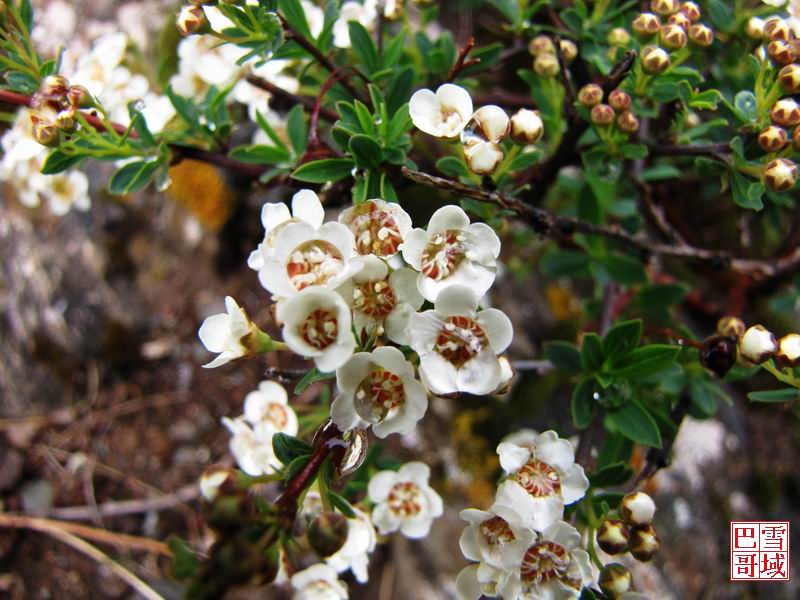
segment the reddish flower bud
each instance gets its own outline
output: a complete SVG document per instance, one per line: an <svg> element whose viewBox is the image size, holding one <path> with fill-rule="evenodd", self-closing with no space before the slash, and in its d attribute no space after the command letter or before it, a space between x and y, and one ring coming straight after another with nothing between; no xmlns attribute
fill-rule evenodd
<svg viewBox="0 0 800 600"><path fill-rule="evenodd" d="M788 134L785 130L775 125L769 125L760 132L758 136L758 142L760 147L766 152L771 153L781 151L788 143Z"/></svg>
<svg viewBox="0 0 800 600"><path fill-rule="evenodd" d="M617 563L609 563L604 566L599 575L598 584L601 590L605 596L613 600L622 597L632 589L632 576L630 570L621 564Z"/></svg>
<svg viewBox="0 0 800 600"><path fill-rule="evenodd" d="M793 368L800 366L800 335L796 333L791 333L784 336L778 340L778 349L775 356L776 361L781 366Z"/></svg>
<svg viewBox="0 0 800 600"><path fill-rule="evenodd" d="M587 84L580 89L578 93L578 100L585 108L591 108L598 105L603 99L603 90L599 85L593 84Z"/></svg>
<svg viewBox="0 0 800 600"><path fill-rule="evenodd" d="M608 100L608 104L611 105L614 110L618 112L623 112L630 109L632 103L630 95L619 89L614 89L609 95Z"/></svg>
<svg viewBox="0 0 800 600"><path fill-rule="evenodd" d="M777 348L777 343L773 334L761 325L755 325L746 330L739 340L738 348L740 357L745 361L754 364L760 364L772 358Z"/></svg>
<svg viewBox="0 0 800 600"><path fill-rule="evenodd" d="M614 110L608 104L598 104L591 110L591 120L594 125L601 127L605 127L609 126L614 122L615 116Z"/></svg>
<svg viewBox="0 0 800 600"><path fill-rule="evenodd" d="M529 42L528 49L530 54L535 57L545 54L549 54L553 55L556 52L554 43L550 37L545 35L538 35Z"/></svg>
<svg viewBox="0 0 800 600"><path fill-rule="evenodd" d="M671 25L676 25L682 28L686 31L691 27L692 23L690 19L685 15L681 11L670 16L667 23Z"/></svg>
<svg viewBox="0 0 800 600"><path fill-rule="evenodd" d="M689 39L696 45L702 47L708 47L714 42L714 33L712 29L702 24L694 24L689 29Z"/></svg>
<svg viewBox="0 0 800 600"><path fill-rule="evenodd" d="M668 16L679 11L680 7L680 3L679 0L651 0L651 10L656 13L663 16Z"/></svg>
<svg viewBox="0 0 800 600"><path fill-rule="evenodd" d="M774 123L783 127L794 127L800 124L800 104L792 98L784 98L777 101L770 110L770 118Z"/></svg>
<svg viewBox="0 0 800 600"><path fill-rule="evenodd" d="M786 21L777 17L772 17L765 22L764 27L764 33L767 38L772 41L780 40L785 41L790 41L794 36L790 26Z"/></svg>
<svg viewBox="0 0 800 600"><path fill-rule="evenodd" d="M647 73L652 74L658 74L664 72L670 65L670 59L669 55L664 49L653 46L648 46L642 49L641 58L642 69Z"/></svg>
<svg viewBox="0 0 800 600"><path fill-rule="evenodd" d="M627 551L630 533L627 525L622 521L618 519L606 519L601 524L597 531L596 538L598 544L602 550L608 554L613 555L619 554Z"/></svg>
<svg viewBox="0 0 800 600"><path fill-rule="evenodd" d="M798 172L796 164L787 159L779 158L770 162L764 169L764 180L768 188L774 191L787 191L793 189L797 181Z"/></svg>
<svg viewBox="0 0 800 600"><path fill-rule="evenodd" d="M800 93L800 64L790 64L783 67L780 71L778 75L779 80L782 87L787 93Z"/></svg>
<svg viewBox="0 0 800 600"><path fill-rule="evenodd" d="M555 77L560 71L560 67L557 56L551 54L540 54L534 61L533 69L539 76L546 77Z"/></svg>
<svg viewBox="0 0 800 600"><path fill-rule="evenodd" d="M608 32L607 39L608 44L612 46L623 47L629 45L631 36L626 29L619 27L615 27Z"/></svg>
<svg viewBox="0 0 800 600"><path fill-rule="evenodd" d="M732 316L724 316L717 322L717 332L721 335L737 339L743 335L746 329L744 322L739 318Z"/></svg>
<svg viewBox="0 0 800 600"><path fill-rule="evenodd" d="M573 41L566 39L561 39L559 46L564 61L568 64L572 63L578 55L578 49L576 45Z"/></svg>
<svg viewBox="0 0 800 600"><path fill-rule="evenodd" d="M630 111L624 111L617 116L617 125L621 131L630 134L635 133L639 128L639 123L638 119L634 113Z"/></svg>
<svg viewBox="0 0 800 600"><path fill-rule="evenodd" d="M688 41L688 37L686 31L681 26L673 24L668 24L661 28L660 35L661 44L666 48L670 50L678 50L684 47Z"/></svg>
<svg viewBox="0 0 800 600"><path fill-rule="evenodd" d="M701 10L698 4L691 1L687 1L682 4L680 8L680 13L684 15L692 22L696 22L701 18L702 14Z"/></svg>
<svg viewBox="0 0 800 600"><path fill-rule="evenodd" d="M793 62L795 57L792 46L788 42L781 40L773 40L767 46L767 54L774 62L780 65L787 65Z"/></svg>
<svg viewBox="0 0 800 600"><path fill-rule="evenodd" d="M540 140L543 134L543 124L538 111L525 109L521 109L511 117L511 136L515 143L523 145L535 143Z"/></svg>
<svg viewBox="0 0 800 600"><path fill-rule="evenodd" d="M629 545L630 553L638 560L642 562L648 562L660 548L660 541L653 526L651 525L645 525L632 528L630 534L630 540Z"/></svg>
<svg viewBox="0 0 800 600"><path fill-rule="evenodd" d="M632 23L632 27L635 33L642 38L647 39L659 33L661 27L661 23L657 15L650 13L642 13L636 16Z"/></svg>

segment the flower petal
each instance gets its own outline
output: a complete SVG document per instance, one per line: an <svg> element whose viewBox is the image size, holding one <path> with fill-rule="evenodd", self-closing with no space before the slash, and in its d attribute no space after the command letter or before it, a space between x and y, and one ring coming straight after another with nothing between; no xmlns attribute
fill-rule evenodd
<svg viewBox="0 0 800 600"><path fill-rule="evenodd" d="M467 228L470 224L469 218L465 211L458 206L454 205L446 205L434 212L429 221L427 231L429 236L435 233L446 230L462 230Z"/></svg>
<svg viewBox="0 0 800 600"><path fill-rule="evenodd" d="M292 199L292 214L294 218L299 219L309 224L316 229L320 227L324 220L324 209L316 193L308 189L303 189L296 193Z"/></svg>
<svg viewBox="0 0 800 600"><path fill-rule="evenodd" d="M494 353L499 354L503 352L510 344L513 338L513 327L509 318L501 311L497 309L491 308L480 311L477 316L477 320L486 335Z"/></svg>

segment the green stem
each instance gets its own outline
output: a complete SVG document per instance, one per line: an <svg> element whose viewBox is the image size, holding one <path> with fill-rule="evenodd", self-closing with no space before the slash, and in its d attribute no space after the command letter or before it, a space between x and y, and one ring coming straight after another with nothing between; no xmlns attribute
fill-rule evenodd
<svg viewBox="0 0 800 600"><path fill-rule="evenodd" d="M780 371L776 368L772 360L769 360L761 364L761 367L769 372L777 379L782 382L793 387L800 389L800 379L794 376L794 374L790 372Z"/></svg>

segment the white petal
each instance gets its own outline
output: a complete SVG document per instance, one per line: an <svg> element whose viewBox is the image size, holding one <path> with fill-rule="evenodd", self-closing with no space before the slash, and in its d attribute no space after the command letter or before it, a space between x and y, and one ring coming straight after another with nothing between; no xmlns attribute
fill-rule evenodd
<svg viewBox="0 0 800 600"><path fill-rule="evenodd" d="M410 116L415 127L428 134L434 136L440 136L439 128L441 109L440 102L436 95L431 90L425 89L420 89L413 94L409 102L409 110Z"/></svg>
<svg viewBox="0 0 800 600"><path fill-rule="evenodd" d="M429 240L429 235L425 230L417 228L410 231L405 238L401 249L403 258L410 266L419 271L421 267L422 254Z"/></svg>
<svg viewBox="0 0 800 600"><path fill-rule="evenodd" d="M342 391L347 391L352 393L363 381L374 367L374 362L372 354L365 352L360 352L352 355L348 361L336 371L337 387Z"/></svg>
<svg viewBox="0 0 800 600"><path fill-rule="evenodd" d="M391 346L383 346L373 350L371 357L377 365L402 378L409 377L413 379L414 375L413 367L398 348Z"/></svg>
<svg viewBox="0 0 800 600"><path fill-rule="evenodd" d="M388 280L398 303L407 304L415 311L419 309L423 304L424 300L417 287L416 283L417 273L411 269L407 268L401 268L392 272Z"/></svg>
<svg viewBox="0 0 800 600"><path fill-rule="evenodd" d="M465 125L473 113L473 105L471 97L467 90L454 84L446 83L441 86L437 89L436 96L444 109L454 110L459 113Z"/></svg>
<svg viewBox="0 0 800 600"><path fill-rule="evenodd" d="M354 281L358 284L376 281L384 281L388 274L388 267L386 263L378 257L374 255L367 255L363 256L358 256L353 259L353 262L363 264L357 275L354 276Z"/></svg>
<svg viewBox="0 0 800 600"><path fill-rule="evenodd" d="M421 487L427 486L430 476L430 467L424 463L417 461L407 463L398 471L397 475L398 481L409 481Z"/></svg>
<svg viewBox="0 0 800 600"><path fill-rule="evenodd" d="M279 203L265 203L262 208L261 215L262 224L266 232L270 232L279 225L290 220L291 216L289 209L283 202Z"/></svg>
<svg viewBox="0 0 800 600"><path fill-rule="evenodd" d="M476 245L490 253L495 258L499 255L501 248L501 242L495 231L488 225L484 223L472 223L467 229L469 237L473 239Z"/></svg>
<svg viewBox="0 0 800 600"><path fill-rule="evenodd" d="M409 322L409 344L416 352L422 356L431 352L434 346L440 330L442 326L442 314L432 309L424 312L411 315Z"/></svg>
<svg viewBox="0 0 800 600"><path fill-rule="evenodd" d="M388 496L391 489L398 480L396 472L387 470L376 473L369 481L367 490L369 498L373 503L380 503L385 501Z"/></svg>
<svg viewBox="0 0 800 600"><path fill-rule="evenodd" d="M331 421L342 431L347 431L361 424L361 420L354 408L353 397L351 394L340 393L336 397L331 405L330 412Z"/></svg>
<svg viewBox="0 0 800 600"><path fill-rule="evenodd" d="M509 442L502 442L498 445L497 450L501 466L506 473L511 474L517 472L530 459L531 454L528 449Z"/></svg>
<svg viewBox="0 0 800 600"><path fill-rule="evenodd" d="M436 353L432 353L422 357L420 361L419 372L423 385L434 394L439 395L445 395L459 391L457 380L458 372L454 365Z"/></svg>
<svg viewBox="0 0 800 600"><path fill-rule="evenodd" d="M303 189L296 193L292 199L292 214L294 218L304 221L316 229L320 227L324 220L324 209L316 193L308 189Z"/></svg>
<svg viewBox="0 0 800 600"><path fill-rule="evenodd" d="M471 317L475 316L479 298L473 290L467 287L458 285L448 287L440 292L436 298L435 309L441 313L443 317L454 316L464 316Z"/></svg>
<svg viewBox="0 0 800 600"><path fill-rule="evenodd" d="M421 539L428 535L433 521L434 520L427 515L403 521L400 527L400 532L406 537L410 539Z"/></svg>
<svg viewBox="0 0 800 600"><path fill-rule="evenodd" d="M401 524L400 519L391 511L386 503L382 503L374 506L372 513L372 521L382 535L393 532L398 530Z"/></svg>
<svg viewBox="0 0 800 600"><path fill-rule="evenodd" d="M211 352L221 352L225 349L227 340L230 333L231 320L229 315L225 314L216 314L205 319L199 330L198 335L204 346Z"/></svg>
<svg viewBox="0 0 800 600"><path fill-rule="evenodd" d="M572 447L569 441L558 437L555 431L550 430L540 434L535 443L535 454L537 459L544 462L560 471L564 471L571 467L574 462L574 453Z"/></svg>
<svg viewBox="0 0 800 600"><path fill-rule="evenodd" d="M470 221L465 211L458 206L454 205L446 205L434 212L428 224L427 232L429 236L435 233L446 230L462 230L466 228L470 225Z"/></svg>
<svg viewBox="0 0 800 600"><path fill-rule="evenodd" d="M513 327L509 318L501 311L497 309L490 308L479 312L477 316L477 320L487 337L493 351L497 354L502 353L510 344L513 338Z"/></svg>
<svg viewBox="0 0 800 600"><path fill-rule="evenodd" d="M589 486L589 481L580 465L574 464L561 476L561 491L565 504L570 504L582 498Z"/></svg>
<svg viewBox="0 0 800 600"><path fill-rule="evenodd" d="M315 363L319 370L325 372L333 372L347 362L356 348L356 343L350 331L350 323L348 322L343 336L340 336L340 340L330 346L321 352L318 356L314 357ZM343 328L343 320L340 318L340 328Z"/></svg>
<svg viewBox="0 0 800 600"><path fill-rule="evenodd" d="M459 391L466 392L475 395L486 395L498 388L502 375L502 370L499 361L494 353L490 349L485 349L476 356L465 363L457 372L456 380Z"/></svg>
<svg viewBox="0 0 800 600"><path fill-rule="evenodd" d="M478 565L472 565L463 569L458 575L456 581L456 589L459 600L479 600L483 595L483 588L478 580L477 575Z"/></svg>

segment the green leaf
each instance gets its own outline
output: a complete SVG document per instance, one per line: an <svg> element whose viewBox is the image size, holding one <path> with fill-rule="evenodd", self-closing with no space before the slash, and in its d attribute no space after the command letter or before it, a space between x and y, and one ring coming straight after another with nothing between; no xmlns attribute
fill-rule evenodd
<svg viewBox="0 0 800 600"><path fill-rule="evenodd" d="M292 178L296 180L311 183L325 183L338 181L350 175L355 165L354 161L349 158L332 158L310 162L302 165L292 173Z"/></svg>
<svg viewBox="0 0 800 600"><path fill-rule="evenodd" d="M229 156L239 161L251 164L268 165L274 165L289 161L290 157L288 152L285 149L273 146L263 145L243 145L235 148L230 151Z"/></svg>
<svg viewBox="0 0 800 600"><path fill-rule="evenodd" d="M560 341L546 341L543 345L543 349L545 357L552 362L557 369L569 374L576 374L582 372L581 363L581 353L576 345L568 342Z"/></svg>
<svg viewBox="0 0 800 600"><path fill-rule="evenodd" d="M633 469L629 467L626 463L619 461L611 464L599 469L592 474L588 476L590 483L593 487L606 487L620 485L626 482L633 474Z"/></svg>
<svg viewBox="0 0 800 600"><path fill-rule="evenodd" d="M352 47L357 57L366 70L368 75L376 71L381 66L378 58L377 49L371 36L365 27L356 21L350 21L347 23Z"/></svg>
<svg viewBox="0 0 800 600"><path fill-rule="evenodd" d="M517 26L520 24L521 16L519 4L518 0L491 0L491 4L497 8L502 14L512 25Z"/></svg>
<svg viewBox="0 0 800 600"><path fill-rule="evenodd" d="M766 190L765 186L760 182L752 182L733 170L731 173L731 190L733 198L736 204L742 207L758 211L763 208L763 203L762 198Z"/></svg>
<svg viewBox="0 0 800 600"><path fill-rule="evenodd" d="M299 381L294 390L294 394L297 395L301 394L309 385L321 381L329 380L335 378L335 372L321 372L315 366Z"/></svg>
<svg viewBox="0 0 800 600"><path fill-rule="evenodd" d="M199 566L199 560L194 552L186 541L173 535L168 540L168 545L174 556L170 569L172 576L179 581L192 578L196 573Z"/></svg>
<svg viewBox="0 0 800 600"><path fill-rule="evenodd" d="M771 403L778 403L797 400L800 395L800 390L793 388L786 388L784 389L752 392L748 393L748 399L754 402Z"/></svg>
<svg viewBox="0 0 800 600"><path fill-rule="evenodd" d="M595 408L596 404L594 396L594 378L589 377L584 379L575 387L571 400L571 412L573 423L577 429L585 429L590 425L594 416Z"/></svg>
<svg viewBox="0 0 800 600"><path fill-rule="evenodd" d="M53 150L47 157L40 172L45 175L51 175L60 173L78 164L83 161L85 157L80 155L67 155L59 150Z"/></svg>
<svg viewBox="0 0 800 600"><path fill-rule="evenodd" d="M689 380L688 392L691 400L691 407L690 411L695 417L706 418L714 414L716 410L716 401L712 389L714 385L699 377L695 377Z"/></svg>
<svg viewBox="0 0 800 600"><path fill-rule="evenodd" d="M288 23L305 38L312 41L314 38L309 28L304 10L299 0L278 0L278 4L281 12Z"/></svg>
<svg viewBox="0 0 800 600"><path fill-rule="evenodd" d="M599 455L597 464L598 468L603 468L616 462L622 462L626 463L630 460L632 453L633 445L629 439L616 432L609 432L609 433Z"/></svg>
<svg viewBox="0 0 800 600"><path fill-rule="evenodd" d="M570 250L556 250L548 254L542 259L541 264L542 273L548 277L554 278L571 275L585 274L591 260L589 256L583 252Z"/></svg>
<svg viewBox="0 0 800 600"><path fill-rule="evenodd" d="M469 178L470 174L469 171L463 161L456 157L452 156L447 156L439 159L436 163L436 168L444 174L454 178L465 177Z"/></svg>
<svg viewBox="0 0 800 600"><path fill-rule="evenodd" d="M296 155L300 156L305 152L308 138L308 129L304 117L303 106L298 103L289 113L287 119L287 133Z"/></svg>
<svg viewBox="0 0 800 600"><path fill-rule="evenodd" d="M634 285L647 283L647 274L641 262L637 259L633 257L625 255L610 255L601 259L599 262L611 278L624 285Z"/></svg>
<svg viewBox="0 0 800 600"><path fill-rule="evenodd" d="M309 455L313 452L313 447L309 444L293 436L281 432L275 434L272 439L272 445L275 455L284 465L288 465L297 458Z"/></svg>
<svg viewBox="0 0 800 600"><path fill-rule="evenodd" d="M620 149L621 155L626 158L633 160L646 158L648 154L648 149L646 145L642 144L633 144L629 143L623 145Z"/></svg>
<svg viewBox="0 0 800 600"><path fill-rule="evenodd" d="M109 193L116 195L123 195L136 192L142 189L149 184L158 169L164 162L160 159L147 159L127 164L118 170L113 174L109 183Z"/></svg>
<svg viewBox="0 0 800 600"><path fill-rule="evenodd" d="M737 93L734 99L734 107L746 121L753 122L757 121L758 117L757 112L757 101L755 96L752 92L745 90Z"/></svg>
<svg viewBox="0 0 800 600"><path fill-rule="evenodd" d="M353 156L358 167L369 169L377 169L383 161L383 153L380 147L376 141L368 136L360 134L353 135L349 142L349 151Z"/></svg>
<svg viewBox="0 0 800 600"><path fill-rule="evenodd" d="M542 153L538 150L534 150L534 151L522 153L515 157L512 161L509 170L513 172L527 169L533 166L541 159Z"/></svg>
<svg viewBox="0 0 800 600"><path fill-rule="evenodd" d="M604 360L604 356L601 338L595 333L591 332L584 335L581 350L581 362L582 370L590 373L599 370L603 364Z"/></svg>
<svg viewBox="0 0 800 600"><path fill-rule="evenodd" d="M611 423L615 430L634 442L653 447L662 447L661 435L655 420L638 402L632 400L618 408L607 411L607 418Z"/></svg>
<svg viewBox="0 0 800 600"><path fill-rule="evenodd" d="M611 375L620 378L635 378L641 376L649 376L671 367L680 351L680 347L667 345L651 344L636 349L612 362Z"/></svg>
<svg viewBox="0 0 800 600"><path fill-rule="evenodd" d="M355 518L356 514L351 504L343 497L337 493L331 490L328 493L332 505L342 513L346 517L350 519Z"/></svg>
<svg viewBox="0 0 800 600"><path fill-rule="evenodd" d="M312 455L309 454L305 455L299 456L291 461L286 467L285 472L285 480L289 481L295 478L309 462Z"/></svg>
<svg viewBox="0 0 800 600"><path fill-rule="evenodd" d="M642 321L638 319L618 323L610 329L603 339L603 351L606 358L612 358L625 355L638 346L641 337L642 329Z"/></svg>

